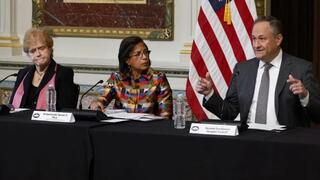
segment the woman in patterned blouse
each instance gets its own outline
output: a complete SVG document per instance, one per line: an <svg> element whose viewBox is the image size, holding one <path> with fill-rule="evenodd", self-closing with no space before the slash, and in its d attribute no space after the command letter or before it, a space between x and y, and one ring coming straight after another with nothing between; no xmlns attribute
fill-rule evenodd
<svg viewBox="0 0 320 180"><path fill-rule="evenodd" d="M164 73L154 71L150 66L151 64L149 56L151 51L149 50L147 46L141 38L136 36L132 36L123 39L120 45L118 57L119 61L119 72L112 73L104 86L104 90L101 96L97 100L92 102L90 106L93 109L104 110L107 105L115 98L114 109L124 109L128 112L143 113L150 113L167 118L172 118L172 91Z"/></svg>

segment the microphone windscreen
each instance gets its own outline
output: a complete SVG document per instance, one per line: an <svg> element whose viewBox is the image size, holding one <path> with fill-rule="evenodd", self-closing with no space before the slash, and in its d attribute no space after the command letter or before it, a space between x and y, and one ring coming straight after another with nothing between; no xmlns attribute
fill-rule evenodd
<svg viewBox="0 0 320 180"><path fill-rule="evenodd" d="M10 108L6 105L0 105L0 115L5 115L9 114L10 110Z"/></svg>
<svg viewBox="0 0 320 180"><path fill-rule="evenodd" d="M62 109L63 112L69 112L73 113L74 116L76 121L93 121L100 122L98 121L103 120L108 118L106 114L100 111L92 110L85 110L67 109Z"/></svg>

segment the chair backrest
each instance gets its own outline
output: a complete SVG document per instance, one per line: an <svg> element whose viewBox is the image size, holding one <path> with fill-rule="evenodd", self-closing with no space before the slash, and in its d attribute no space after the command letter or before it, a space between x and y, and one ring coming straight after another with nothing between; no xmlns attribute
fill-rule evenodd
<svg viewBox="0 0 320 180"><path fill-rule="evenodd" d="M75 108L77 108L78 100L79 100L80 86L77 84L73 84L73 90L74 94L73 92L74 97L71 99L74 99L73 103L72 101L72 106Z"/></svg>

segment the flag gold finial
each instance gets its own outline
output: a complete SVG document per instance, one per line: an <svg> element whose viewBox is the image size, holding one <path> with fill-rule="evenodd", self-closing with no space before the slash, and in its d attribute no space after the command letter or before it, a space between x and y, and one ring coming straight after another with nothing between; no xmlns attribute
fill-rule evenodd
<svg viewBox="0 0 320 180"><path fill-rule="evenodd" d="M230 4L230 0L226 0L225 8L224 15L224 22L228 23L227 24L227 25L231 25L231 11Z"/></svg>

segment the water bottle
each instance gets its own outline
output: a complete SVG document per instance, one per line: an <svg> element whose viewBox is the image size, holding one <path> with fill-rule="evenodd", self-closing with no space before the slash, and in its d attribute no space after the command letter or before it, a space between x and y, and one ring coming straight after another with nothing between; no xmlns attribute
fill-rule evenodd
<svg viewBox="0 0 320 180"><path fill-rule="evenodd" d="M185 128L186 120L186 115L185 102L183 94L178 94L174 105L174 118L173 116L174 122L174 127L177 129L183 129Z"/></svg>
<svg viewBox="0 0 320 180"><path fill-rule="evenodd" d="M56 111L56 92L55 87L51 84L50 84L47 91L46 98L46 104L47 106L46 110L49 111Z"/></svg>

